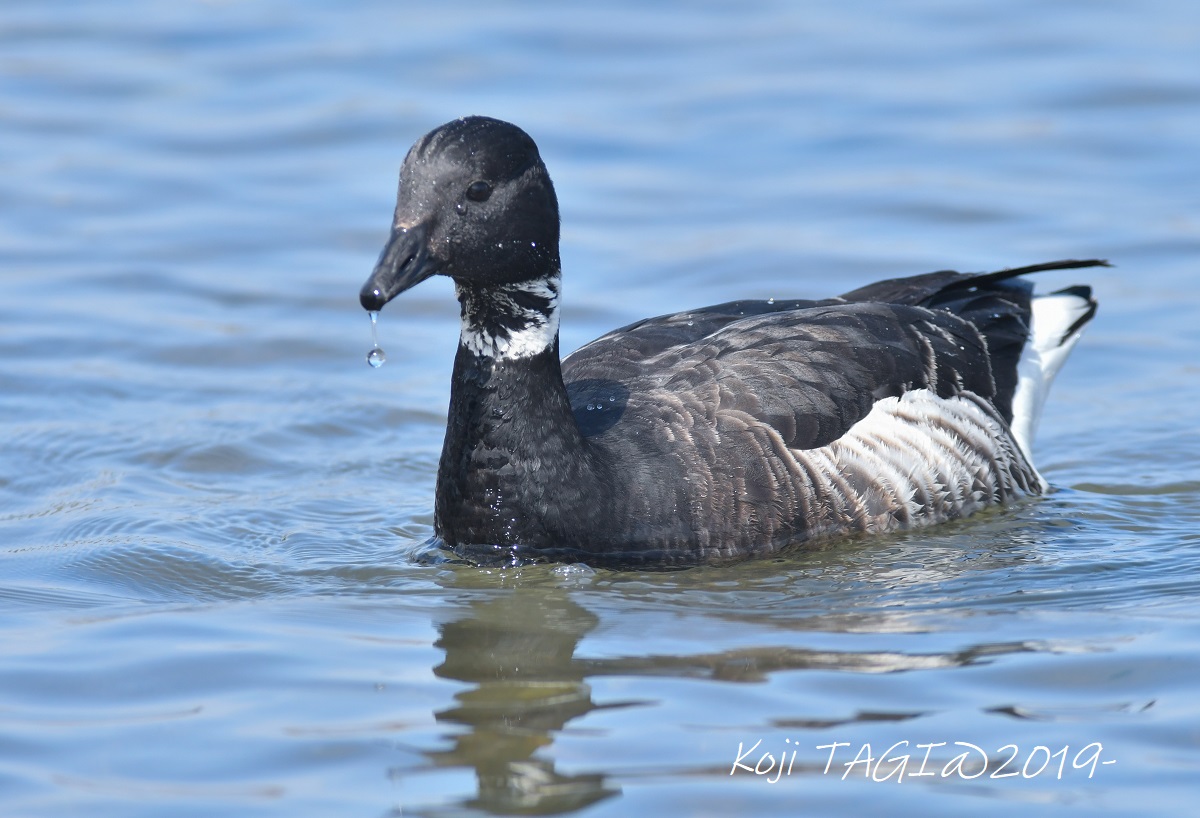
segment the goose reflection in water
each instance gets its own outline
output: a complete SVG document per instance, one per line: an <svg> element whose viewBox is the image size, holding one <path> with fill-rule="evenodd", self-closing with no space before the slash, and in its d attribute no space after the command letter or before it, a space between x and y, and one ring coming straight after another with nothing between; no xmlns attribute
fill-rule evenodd
<svg viewBox="0 0 1200 818"><path fill-rule="evenodd" d="M456 694L457 705L436 713L437 722L467 727L447 737L452 743L449 749L425 752L435 766L473 768L478 781L478 794L461 806L503 814L559 814L573 811L621 793L612 771L619 759L607 759L603 770L564 774L557 769L553 749L555 734L595 710L652 705L655 701L631 700L597 703L586 679L607 676L699 678L731 682L759 682L772 672L794 670L839 670L863 673L883 673L973 665L998 655L1038 650L1028 643L988 644L945 653L917 654L890 652L816 650L796 647L766 646L683 656L651 655L589 659L576 656L579 644L601 621L560 588L521 587L469 603L459 617L439 625L440 639L434 644L445 652L445 660L433 670L438 677L469 683L474 687ZM871 712L839 719L795 722L795 726L822 728L844 723L915 718L925 714ZM673 771L704 775L728 775L728 766ZM776 631L775 638L791 638Z"/></svg>
<svg viewBox="0 0 1200 818"><path fill-rule="evenodd" d="M464 765L475 768L479 787L478 797L465 806L512 814L552 814L575 810L618 793L601 772L565 775L556 771L554 761L540 752L552 744L554 735L569 722L601 707L593 701L590 686L583 681L588 667L573 657L579 642L600 620L561 594L547 594L535 605L524 591L472 604L467 616L440 626L441 638L434 645L446 651L445 661L433 670L437 676L476 684L474 688L455 695L458 705L436 714L438 721L466 725L470 730L454 737L453 749L428 754L437 765Z"/></svg>

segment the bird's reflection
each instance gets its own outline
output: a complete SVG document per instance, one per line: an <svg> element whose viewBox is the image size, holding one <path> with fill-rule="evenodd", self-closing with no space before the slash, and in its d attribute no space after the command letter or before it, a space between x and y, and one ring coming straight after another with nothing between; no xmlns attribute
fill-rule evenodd
<svg viewBox="0 0 1200 818"><path fill-rule="evenodd" d="M446 651L445 661L434 669L437 676L475 684L474 688L456 694L457 705L435 714L439 721L465 725L471 730L456 737L452 749L429 754L436 764L467 765L476 771L479 795L465 805L500 814L556 814L575 810L618 793L600 773L563 774L556 770L553 760L538 754L567 723L597 708L574 653L581 638L598 624L596 617L561 594L542 590L533 597L527 589L473 603L468 615L442 625L436 646Z"/></svg>
<svg viewBox="0 0 1200 818"><path fill-rule="evenodd" d="M998 655L1040 650L1038 646L1022 642L980 644L949 652L923 653L821 650L794 646L761 646L686 655L633 655L621 657L589 658L575 656L581 640L598 626L599 618L572 600L567 589L519 585L466 596L469 602L437 627L441 635L435 646L445 651L444 661L433 670L437 676L473 685L455 695L456 705L434 714L439 722L468 728L453 731L451 748L424 753L438 767L466 767L476 772L477 794L459 805L495 814L538 815L569 813L621 792L604 770L564 773L557 769L552 750L553 738L571 722L597 709L647 704L641 701L594 703L587 678L610 676L668 676L709 679L725 683L763 681L775 672L814 669L869 673L887 673L967 666L988 661ZM921 714L872 712L840 719L836 723L912 717ZM763 632L780 636L764 621Z"/></svg>

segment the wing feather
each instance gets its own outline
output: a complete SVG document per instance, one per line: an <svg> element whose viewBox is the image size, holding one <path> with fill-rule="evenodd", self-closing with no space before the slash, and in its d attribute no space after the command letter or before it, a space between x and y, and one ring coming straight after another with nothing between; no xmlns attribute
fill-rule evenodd
<svg viewBox="0 0 1200 818"><path fill-rule="evenodd" d="M1004 420L1011 420L1012 396L1017 383L1016 366L1029 334L1031 286L1018 278L1030 272L1104 265L1100 260L1067 260L983 274L944 271L878 282L829 300L738 301L643 320L614 331L580 348L563 361L563 376L584 436L599 436L615 426L627 410L649 421L670 396L704 398L684 401L697 414L688 421L714 423L714 413L738 412L772 428L792 450L820 447L838 438L868 413L875 401L925 387L946 398L968 390L993 403ZM616 411L590 412L588 406L603 406Z"/></svg>

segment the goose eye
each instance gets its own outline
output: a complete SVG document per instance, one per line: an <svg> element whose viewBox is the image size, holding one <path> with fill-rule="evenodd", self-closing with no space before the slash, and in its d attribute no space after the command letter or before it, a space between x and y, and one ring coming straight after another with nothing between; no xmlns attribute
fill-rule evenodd
<svg viewBox="0 0 1200 818"><path fill-rule="evenodd" d="M466 197L471 200L477 202L482 202L487 200L490 196L492 192L492 186L488 183L484 181L475 181L469 185L466 191Z"/></svg>

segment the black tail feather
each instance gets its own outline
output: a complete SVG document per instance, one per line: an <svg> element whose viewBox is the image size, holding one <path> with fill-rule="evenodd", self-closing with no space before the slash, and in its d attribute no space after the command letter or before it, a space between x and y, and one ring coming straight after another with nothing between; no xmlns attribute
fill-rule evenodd
<svg viewBox="0 0 1200 818"><path fill-rule="evenodd" d="M1029 274L1048 271L1112 266L1107 260L1099 259L1088 259L1084 260L1066 259L1025 266L980 274L968 274L946 285L944 289L954 289L969 288L1006 280Z"/></svg>

